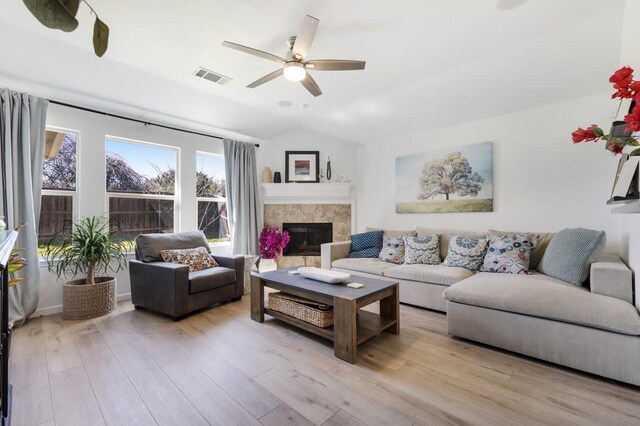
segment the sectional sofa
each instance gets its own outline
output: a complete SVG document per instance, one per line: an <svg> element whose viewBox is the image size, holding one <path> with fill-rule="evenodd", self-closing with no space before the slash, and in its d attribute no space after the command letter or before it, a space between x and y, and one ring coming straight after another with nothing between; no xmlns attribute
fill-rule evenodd
<svg viewBox="0 0 640 426"><path fill-rule="evenodd" d="M358 275L390 279L400 282L400 302L447 313L448 332L454 335L635 385L640 385L640 308L634 305L634 287L631 270L616 255L604 255L591 264L589 281L582 286L573 285L533 270L530 275L519 275L469 271L462 268L453 268L440 265L398 265L371 258L348 258L351 241L323 244L321 252L321 267ZM440 236L440 253L443 260L447 253L449 233L477 238L487 235L479 232L418 227L416 231L418 236L436 233ZM554 234L542 234L539 242L531 257L531 267L536 268ZM398 235L403 232L385 231L385 235Z"/></svg>

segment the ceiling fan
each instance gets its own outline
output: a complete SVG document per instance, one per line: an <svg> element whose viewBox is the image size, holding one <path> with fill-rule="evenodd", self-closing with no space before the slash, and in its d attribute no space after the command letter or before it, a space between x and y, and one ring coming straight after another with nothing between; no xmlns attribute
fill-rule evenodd
<svg viewBox="0 0 640 426"><path fill-rule="evenodd" d="M318 60L305 60L315 36L319 22L317 18L307 15L304 20L297 36L290 37L287 42L289 50L283 58L263 51L228 41L222 42L223 46L283 64L281 68L260 78L247 86L249 88L254 88L281 76L290 81L299 81L315 97L323 94L316 82L308 72L309 70L330 71L361 70L365 68L366 61L328 59Z"/></svg>

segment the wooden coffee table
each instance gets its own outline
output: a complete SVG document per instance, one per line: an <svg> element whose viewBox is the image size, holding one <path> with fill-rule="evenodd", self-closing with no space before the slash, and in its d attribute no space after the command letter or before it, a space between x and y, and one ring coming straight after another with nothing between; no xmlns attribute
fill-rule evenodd
<svg viewBox="0 0 640 426"><path fill-rule="evenodd" d="M288 270L277 270L251 276L251 318L258 322L263 322L265 313L278 319L333 341L335 356L348 362L355 363L357 358L357 346L384 331L393 334L399 334L399 290L397 282L361 277L353 277L347 282L358 282L364 284L364 288L356 289L346 287L347 283L337 284L330 284L305 278L299 275L288 274ZM270 310L264 306L264 286L335 307L334 308L334 323L332 327L321 328L279 312ZM362 310L361 308L380 300L380 314Z"/></svg>

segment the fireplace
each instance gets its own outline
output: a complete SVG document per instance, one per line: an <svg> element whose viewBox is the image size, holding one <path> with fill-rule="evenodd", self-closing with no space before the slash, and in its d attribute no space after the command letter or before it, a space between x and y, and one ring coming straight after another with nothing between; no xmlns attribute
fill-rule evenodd
<svg viewBox="0 0 640 426"><path fill-rule="evenodd" d="M283 251L283 256L320 256L320 246L324 243L329 243L333 241L333 227L332 223L283 223L282 228L290 234L290 241Z"/></svg>

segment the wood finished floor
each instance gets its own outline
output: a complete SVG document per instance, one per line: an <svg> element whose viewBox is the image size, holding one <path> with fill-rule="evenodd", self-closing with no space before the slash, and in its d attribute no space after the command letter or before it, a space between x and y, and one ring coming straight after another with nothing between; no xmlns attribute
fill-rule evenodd
<svg viewBox="0 0 640 426"><path fill-rule="evenodd" d="M566 424L587 425L640 424L640 389L447 336L444 314L401 305L401 335L384 334L360 346L357 365L348 364L334 357L331 343L268 318L264 325L249 320L249 297L241 301L211 309L178 322L144 311L135 311L127 301L111 315L88 321L63 321L59 315L36 318L14 332L9 381L14 385L13 425L208 425L395 425L481 424L485 425Z"/></svg>

